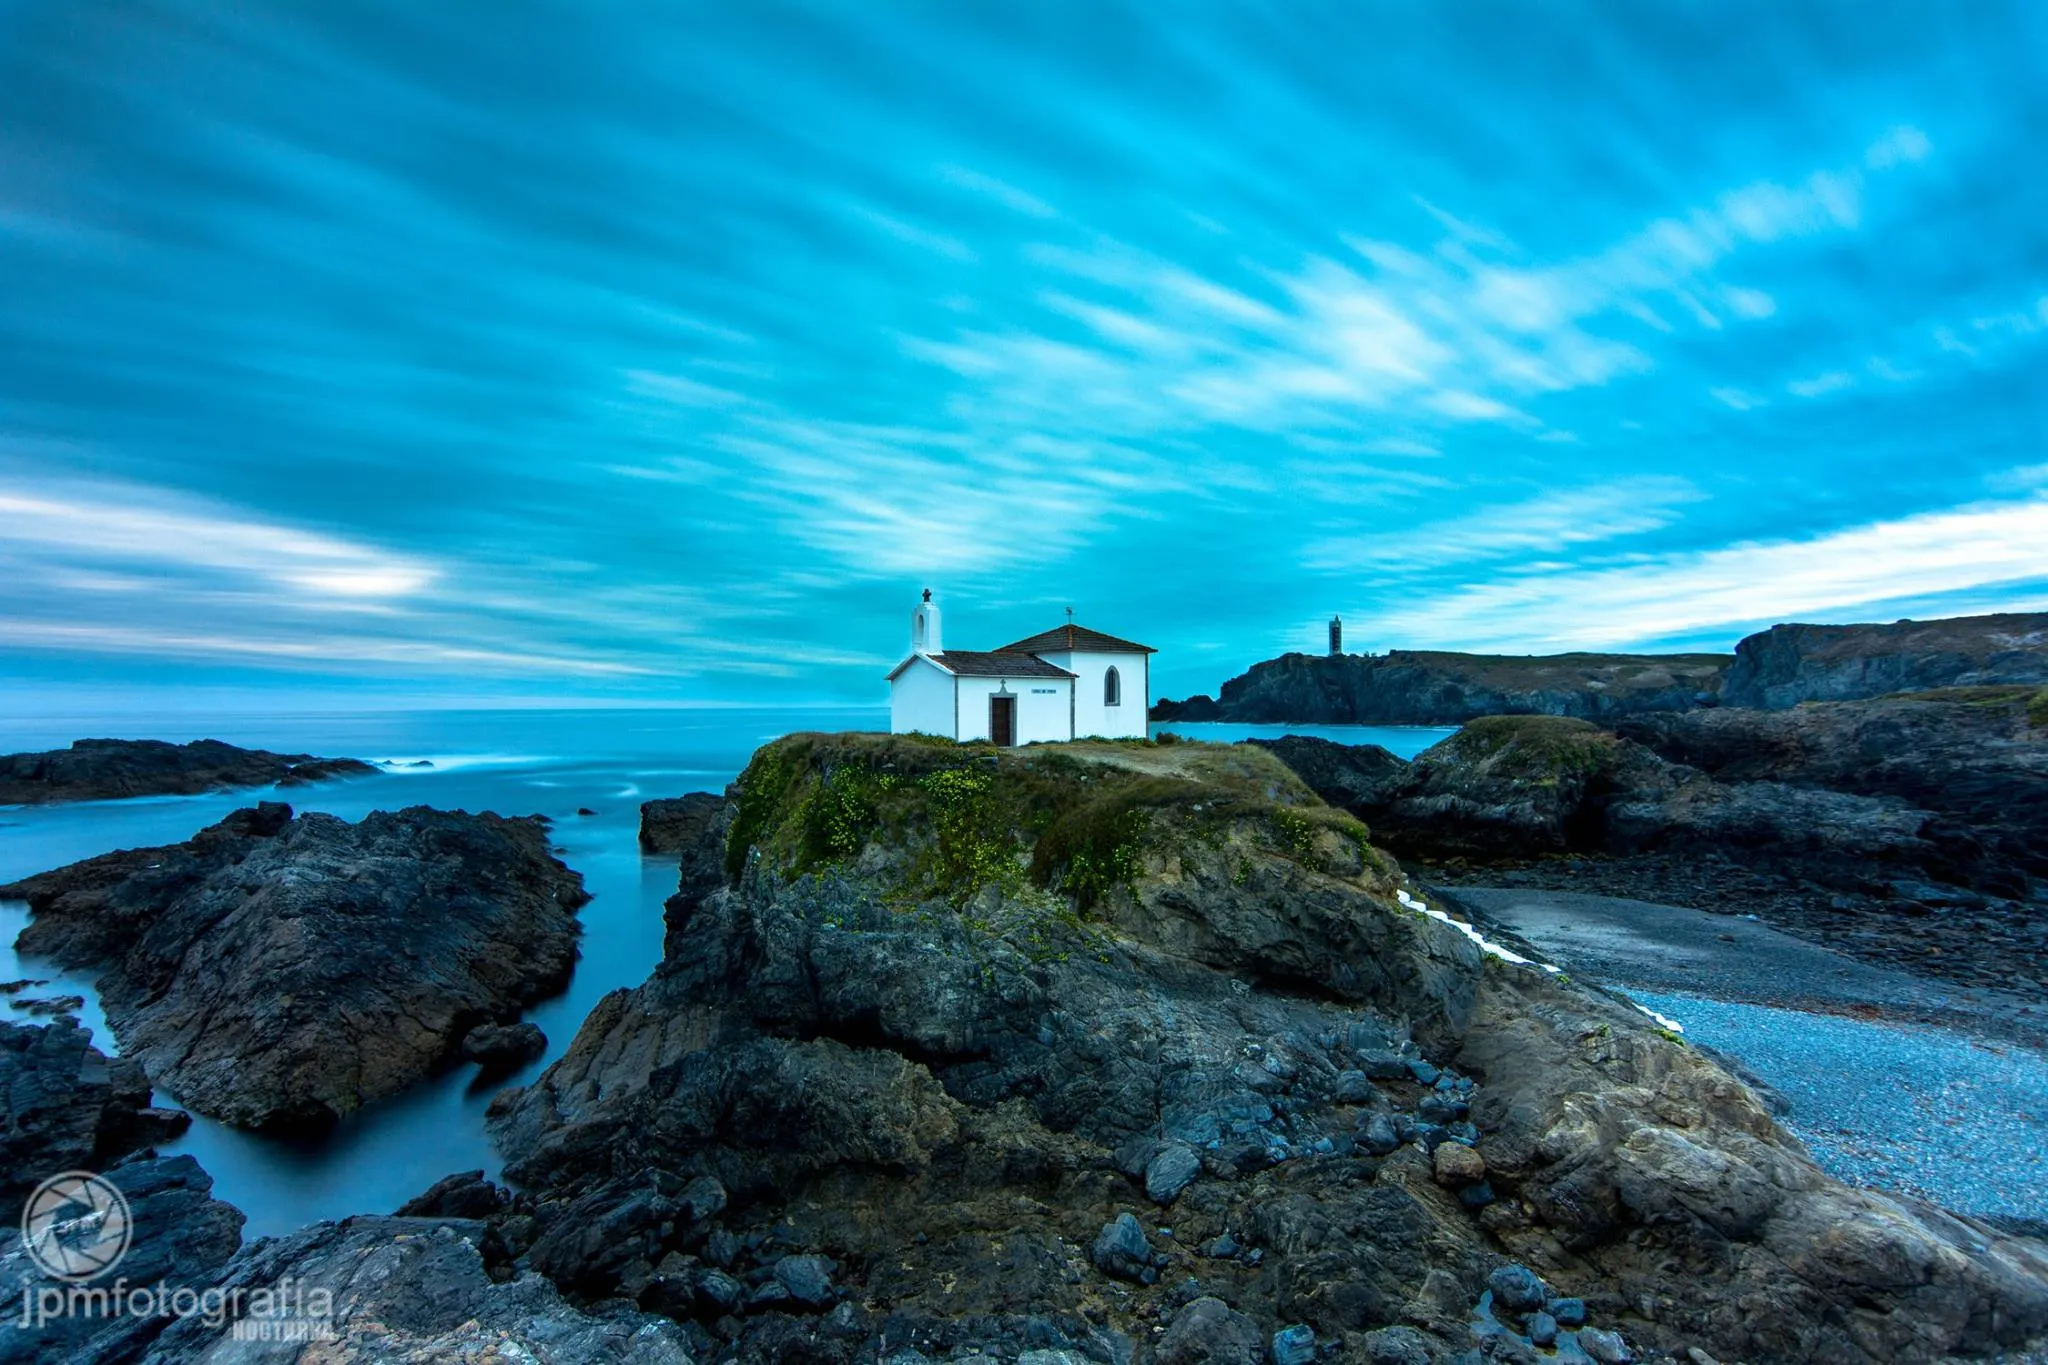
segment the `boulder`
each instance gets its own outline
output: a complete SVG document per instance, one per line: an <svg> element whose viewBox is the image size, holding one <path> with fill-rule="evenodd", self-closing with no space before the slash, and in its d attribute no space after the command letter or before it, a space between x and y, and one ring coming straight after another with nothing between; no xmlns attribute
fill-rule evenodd
<svg viewBox="0 0 2048 1365"><path fill-rule="evenodd" d="M507 1074L539 1058L546 1050L547 1040L543 1031L535 1024L524 1021L508 1025L480 1025L465 1035L460 1046L460 1054L464 1060L476 1063L486 1075L494 1076Z"/></svg>
<svg viewBox="0 0 2048 1365"><path fill-rule="evenodd" d="M1265 1353L1263 1337L1256 1322L1216 1297L1199 1297L1178 1310L1157 1342L1155 1358L1159 1365L1261 1365Z"/></svg>
<svg viewBox="0 0 2048 1365"><path fill-rule="evenodd" d="M545 822L417 808L372 814L356 825L322 813L298 817L278 802L236 812L183 844L108 854L0 888L0 896L28 900L33 916L17 947L72 968L98 969L101 1001L125 1055L189 1108L238 1126L278 1130L322 1129L362 1105L397 1093L451 1059L463 1038L480 1022L505 1017L564 988L576 958L581 879L549 854Z"/></svg>

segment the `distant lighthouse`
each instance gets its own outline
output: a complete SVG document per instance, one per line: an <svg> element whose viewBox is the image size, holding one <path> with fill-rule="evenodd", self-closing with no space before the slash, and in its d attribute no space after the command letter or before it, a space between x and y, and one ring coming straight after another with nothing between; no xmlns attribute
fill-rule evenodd
<svg viewBox="0 0 2048 1365"><path fill-rule="evenodd" d="M1340 616L1333 614L1328 626L1329 636L1329 654L1334 657L1342 654L1342 624Z"/></svg>

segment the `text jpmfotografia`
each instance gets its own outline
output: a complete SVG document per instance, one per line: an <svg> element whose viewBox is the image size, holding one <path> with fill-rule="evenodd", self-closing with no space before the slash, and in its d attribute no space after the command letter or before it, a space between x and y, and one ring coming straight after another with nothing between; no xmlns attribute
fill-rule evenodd
<svg viewBox="0 0 2048 1365"><path fill-rule="evenodd" d="M88 1318L100 1320L168 1318L195 1319L214 1329L234 1323L234 1336L240 1340L285 1341L325 1340L332 1337L333 1291L285 1277L274 1286L195 1289L159 1281L152 1285L131 1285L124 1277L105 1285L65 1284L24 1285L19 1326L36 1329L61 1319Z"/></svg>

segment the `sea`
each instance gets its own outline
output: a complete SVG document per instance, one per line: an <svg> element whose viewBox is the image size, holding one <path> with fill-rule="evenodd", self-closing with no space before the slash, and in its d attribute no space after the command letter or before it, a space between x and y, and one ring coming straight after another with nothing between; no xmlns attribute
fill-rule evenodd
<svg viewBox="0 0 2048 1365"><path fill-rule="evenodd" d="M795 731L886 730L887 707L699 706L146 715L0 719L0 753L64 747L76 738L216 739L248 747L363 759L380 765L378 775L308 787L0 809L0 884L115 849L178 843L236 809L269 798L355 820L374 810L419 806L549 817L559 857L582 875L588 892L580 959L567 992L528 1011L550 1040L544 1058L510 1077L479 1083L474 1066L458 1065L395 1099L368 1107L318 1139L261 1138L197 1116L188 1132L165 1151L190 1153L214 1176L215 1194L247 1214L246 1237L284 1234L312 1221L391 1211L447 1174L478 1168L495 1177L502 1162L485 1135L483 1111L503 1086L527 1084L567 1048L586 1013L608 992L642 982L661 958L663 901L676 887L676 859L642 854L637 841L640 802L692 791L723 791L761 744ZM1257 736L1308 734L1351 744L1378 744L1409 758L1455 731L1439 727L1274 726L1165 723L1153 728L1188 738L1230 743ZM103 1051L118 1052L89 978L16 957L12 944L29 917L25 903L0 901L0 982L32 977L52 983L35 994L77 994L86 1002L79 1015Z"/></svg>

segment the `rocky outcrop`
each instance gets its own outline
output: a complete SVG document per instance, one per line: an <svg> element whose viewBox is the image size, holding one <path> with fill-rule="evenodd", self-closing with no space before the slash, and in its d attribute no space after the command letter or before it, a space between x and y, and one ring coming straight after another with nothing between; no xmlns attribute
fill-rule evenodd
<svg viewBox="0 0 2048 1365"><path fill-rule="evenodd" d="M1805 701L1871 698L1891 693L1963 686L2008 685L2048 686L2048 612L1852 625L1783 624L1741 640L1721 692L1725 705L1781 710Z"/></svg>
<svg viewBox="0 0 2048 1365"><path fill-rule="evenodd" d="M1304 724L1459 724L1482 716L1510 714L1556 715L1601 720L1636 713L1690 710L1714 699L1731 659L1721 655L1617 655L1495 656L1396 650L1380 656L1287 654L1258 664L1223 684L1219 700L1197 697L1186 702L1160 701L1152 710L1153 720Z"/></svg>
<svg viewBox="0 0 2048 1365"><path fill-rule="evenodd" d="M67 1019L33 1027L0 1022L0 1205L14 1206L40 1181L67 1170L102 1169L121 1156L178 1135L190 1121L186 1114L151 1107L150 1085L141 1068L128 1058L109 1058L91 1045L90 1031Z"/></svg>
<svg viewBox="0 0 2048 1365"><path fill-rule="evenodd" d="M640 846L647 853L678 854L703 845L706 825L718 819L727 806L724 796L707 792L695 792L680 797L651 800L641 805Z"/></svg>
<svg viewBox="0 0 2048 1365"><path fill-rule="evenodd" d="M245 749L209 739L178 745L152 740L85 739L74 742L69 749L0 756L0 804L38 804L162 795L184 795L244 787L306 785L317 781L374 774L378 769L364 762Z"/></svg>
<svg viewBox="0 0 2048 1365"><path fill-rule="evenodd" d="M120 1191L127 1204L130 1243L118 1270L136 1285L206 1283L239 1246L243 1215L210 1195L212 1180L190 1156L159 1157L150 1146L178 1135L190 1120L184 1113L150 1108L150 1084L132 1061L107 1057L91 1046L89 1032L68 1019L35 1027L0 1023L0 1201L16 1211L40 1182L70 1171L99 1171ZM10 1296L6 1328L0 1332L0 1362L63 1361L114 1324L108 1314L45 1314L45 1321L22 1323L23 1293L61 1289L34 1261L21 1238L11 1234L0 1241L0 1283Z"/></svg>
<svg viewBox="0 0 2048 1365"><path fill-rule="evenodd" d="M0 896L28 900L34 917L16 946L70 968L99 969L102 1006L123 1048L156 1083L199 1113L251 1128L318 1129L364 1104L396 1093L452 1058L463 1037L478 1024L504 1020L565 987L576 957L576 909L585 899L580 878L549 854L545 822L417 808L371 814L358 824L268 802L236 813L181 845L112 853L0 888Z"/></svg>
<svg viewBox="0 0 2048 1365"><path fill-rule="evenodd" d="M1834 1184L1741 1082L1621 1001L1484 953L1342 815L1320 804L1273 758L1251 747L1074 745L1006 751L864 736L793 736L759 752L738 785L721 885L671 901L669 954L649 982L601 1002L561 1061L492 1105L493 1131L523 1192L486 1216L513 1260L588 1302L628 1301L688 1323L719 1358L845 1362L906 1352L1126 1361L1152 1342L1178 1360L1447 1359L1474 1346L1474 1312L1498 1335L1538 1333L1600 1359L1697 1346L1725 1359L1909 1361L2015 1345L2048 1328L2048 1261L2038 1245ZM470 1200L475 1182L462 1179L435 1198Z"/></svg>
<svg viewBox="0 0 2048 1365"><path fill-rule="evenodd" d="M1804 705L1785 712L1725 710L1682 716L1632 718L1616 725L1617 732L1676 763L1683 763L1731 784L1765 781L1896 800L1939 814L1985 844L1987 856L2048 878L2048 687L1981 687L1938 690L1863 701Z"/></svg>
<svg viewBox="0 0 2048 1365"><path fill-rule="evenodd" d="M256 1243L200 1284L233 1309L216 1320L204 1314L134 1323L97 1338L69 1358L76 1365L163 1365L273 1359L352 1363L548 1361L553 1365L607 1365L620 1361L691 1365L687 1337L673 1322L622 1308L596 1316L570 1306L547 1280L531 1272L515 1275L496 1260L488 1229L477 1223L445 1218L356 1217Z"/></svg>

